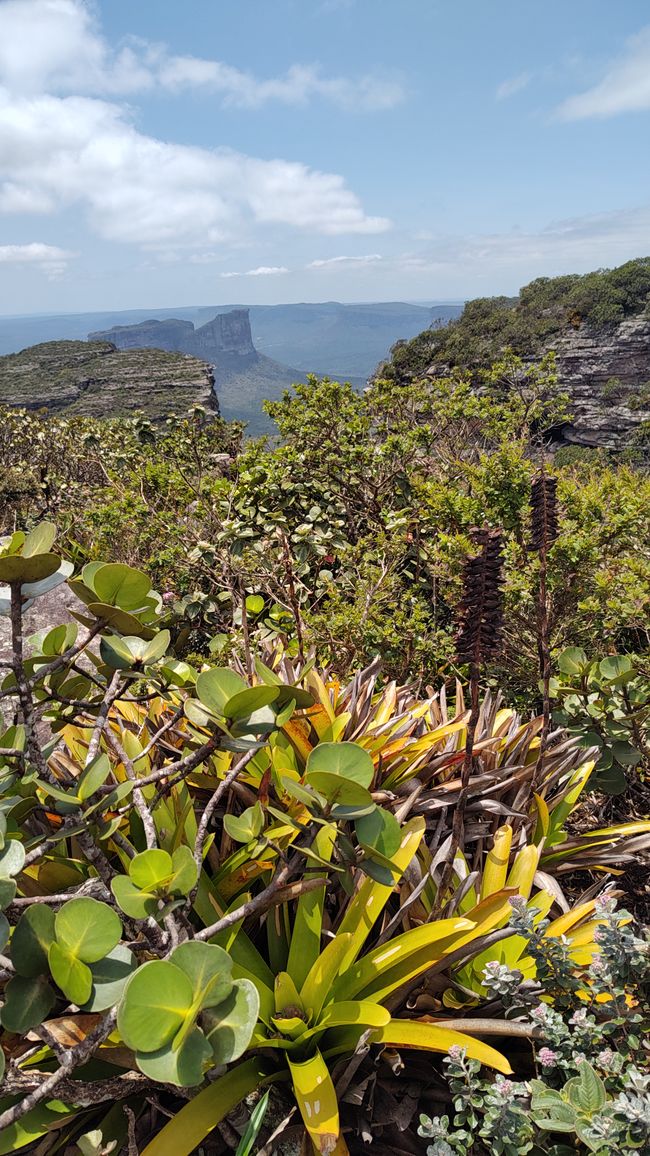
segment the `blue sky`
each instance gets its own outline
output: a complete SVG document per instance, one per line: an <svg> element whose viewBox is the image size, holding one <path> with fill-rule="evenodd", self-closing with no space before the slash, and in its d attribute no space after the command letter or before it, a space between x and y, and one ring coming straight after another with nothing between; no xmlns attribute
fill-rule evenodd
<svg viewBox="0 0 650 1156"><path fill-rule="evenodd" d="M241 302L252 303L309 300L454 299L512 291L533 277L607 266L650 252L650 12L645 0L536 0L191 0L0 0L0 313Z"/></svg>

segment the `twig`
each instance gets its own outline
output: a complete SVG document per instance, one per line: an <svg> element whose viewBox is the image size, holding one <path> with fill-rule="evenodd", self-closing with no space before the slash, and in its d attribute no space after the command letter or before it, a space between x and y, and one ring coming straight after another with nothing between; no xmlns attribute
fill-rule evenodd
<svg viewBox="0 0 650 1156"><path fill-rule="evenodd" d="M117 1012L113 1008L83 1042L67 1050L61 1058L59 1068L19 1102L0 1114L0 1134L23 1117L36 1106L46 1100L53 1098L53 1094L74 1070L92 1056L97 1049L108 1037L115 1027Z"/></svg>
<svg viewBox="0 0 650 1156"><path fill-rule="evenodd" d="M233 766L224 779L215 790L205 807L198 827L195 845L194 857L199 878L202 869L203 861L203 851L208 831L208 827L215 810L224 795L253 757L257 751L253 750L248 752ZM198 878L197 883L188 897L188 902L190 906L194 901L198 887Z"/></svg>

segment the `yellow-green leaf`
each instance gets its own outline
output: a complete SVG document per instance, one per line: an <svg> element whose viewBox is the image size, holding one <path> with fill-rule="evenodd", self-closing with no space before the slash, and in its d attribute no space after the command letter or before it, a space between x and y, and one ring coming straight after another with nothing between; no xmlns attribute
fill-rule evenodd
<svg viewBox="0 0 650 1156"><path fill-rule="evenodd" d="M382 885L367 877L350 902L339 928L339 933L349 933L351 937L349 948L341 967L342 972L355 960L368 935L382 911L394 889L394 885ZM425 822L422 817L417 817L404 825L401 846L391 858L399 878L413 858L424 835Z"/></svg>
<svg viewBox="0 0 650 1156"><path fill-rule="evenodd" d="M334 981L336 977L341 971L344 960L349 951L351 937L349 933L339 933L326 946L310 970L302 987L300 994L303 1005L313 1024L317 1021L324 1003L331 994Z"/></svg>
<svg viewBox="0 0 650 1156"><path fill-rule="evenodd" d="M205 1138L241 1100L256 1088L273 1080L268 1068L260 1060L251 1060L229 1071L187 1103L174 1115L143 1151L142 1156L189 1156Z"/></svg>
<svg viewBox="0 0 650 1156"><path fill-rule="evenodd" d="M317 1151L328 1156L332 1153L339 1138L340 1130L338 1103L336 1093L329 1071L321 1054L317 1051L315 1055L306 1061L295 1063L287 1056L292 1078L295 1096L305 1127Z"/></svg>
<svg viewBox="0 0 650 1156"><path fill-rule="evenodd" d="M511 1074L512 1070L506 1057L495 1049L463 1033L448 1029L438 1024L415 1020L406 1020L392 1019L386 1027L377 1030L373 1035L374 1042L397 1048L432 1050L438 1052L447 1053L452 1046L457 1046L465 1050L467 1056L495 1069L504 1074Z"/></svg>
<svg viewBox="0 0 650 1156"><path fill-rule="evenodd" d="M505 825L498 829L494 837L494 844L487 856L482 879L480 894L481 900L499 891L505 886L508 870L513 831L511 825Z"/></svg>

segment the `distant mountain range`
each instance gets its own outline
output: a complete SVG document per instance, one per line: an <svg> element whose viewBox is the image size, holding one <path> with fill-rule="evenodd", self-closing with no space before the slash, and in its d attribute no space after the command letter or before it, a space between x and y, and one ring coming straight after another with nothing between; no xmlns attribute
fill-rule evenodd
<svg viewBox="0 0 650 1156"><path fill-rule="evenodd" d="M392 302L352 304L328 302L245 307L232 305L10 317L0 318L0 354L11 354L42 343L88 339L113 342L119 349L150 348L184 352L214 365L217 397L224 417L247 420L251 434L263 432L269 427L260 407L264 398L276 398L293 382L304 380L308 372L329 375L362 386L396 341L411 338L429 326L442 326L462 312L462 304L446 303L427 305ZM5 392L0 379L0 402ZM13 385L11 404L17 404ZM242 328L242 313L248 314ZM232 339L239 324L239 335Z"/></svg>
<svg viewBox="0 0 650 1156"><path fill-rule="evenodd" d="M199 327L210 321L214 316L248 307L253 341L258 352L307 372L328 373L337 376L368 377L396 340L411 338L433 323L444 323L462 314L462 304L448 303L417 305L400 302L352 304L326 302L264 306L236 304L121 311L100 311L71 314L42 314L0 318L0 354L11 353L42 342L65 339L84 340L89 333L147 321L179 318Z"/></svg>

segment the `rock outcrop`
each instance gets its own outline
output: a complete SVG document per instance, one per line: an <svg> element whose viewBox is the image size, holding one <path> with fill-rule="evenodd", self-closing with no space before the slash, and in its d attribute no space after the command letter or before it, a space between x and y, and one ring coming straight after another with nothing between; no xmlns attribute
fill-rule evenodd
<svg viewBox="0 0 650 1156"><path fill-rule="evenodd" d="M89 340L111 342L122 350L141 348L143 352L154 352L158 349L174 349L208 363L211 369L220 413L226 420L243 420L248 424L248 433L259 434L269 432L270 424L260 408L264 398L277 398L293 383L304 379L304 373L274 361L257 351L253 343L248 309L236 309L216 316L196 330L192 323L176 319L157 321L153 320L131 326L118 327L89 335Z"/></svg>
<svg viewBox="0 0 650 1156"><path fill-rule="evenodd" d="M626 446L641 423L650 421L650 319L639 316L624 321L616 327L606 329L584 326L568 329L550 345L556 351L559 386L570 396L574 419L559 432L564 443L620 449Z"/></svg>
<svg viewBox="0 0 650 1156"><path fill-rule="evenodd" d="M217 315L206 324L196 329L191 322L178 319L150 320L131 326L121 326L108 330L89 334L89 341L112 342L118 349L139 348L146 347L181 352L198 357L216 365L224 354L239 357L249 357L257 355L252 339L248 309L240 309Z"/></svg>
<svg viewBox="0 0 650 1156"><path fill-rule="evenodd" d="M182 353L132 346L119 350L110 342L61 341L44 343L0 358L0 404L29 409L45 409L53 413L80 414L96 417L126 416L138 409L154 420L163 418L172 412L182 414L196 403L219 412L211 366L198 358Z"/></svg>

